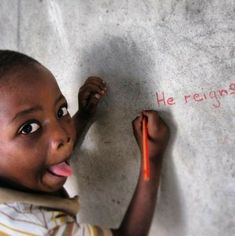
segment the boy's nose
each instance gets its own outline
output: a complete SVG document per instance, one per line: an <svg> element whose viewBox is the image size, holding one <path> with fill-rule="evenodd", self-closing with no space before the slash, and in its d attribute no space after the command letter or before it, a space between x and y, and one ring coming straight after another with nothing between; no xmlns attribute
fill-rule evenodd
<svg viewBox="0 0 235 236"><path fill-rule="evenodd" d="M67 137L62 138L64 137L60 137L53 139L51 142L51 148L54 150L58 150L62 148L69 143L70 143L71 138L69 137L65 138Z"/></svg>
<svg viewBox="0 0 235 236"><path fill-rule="evenodd" d="M65 149L69 151L66 152L70 152L72 151L73 141L70 134L69 133L66 129L58 124L55 124L52 130L51 131L50 143L51 149L52 152L56 152L61 151Z"/></svg>

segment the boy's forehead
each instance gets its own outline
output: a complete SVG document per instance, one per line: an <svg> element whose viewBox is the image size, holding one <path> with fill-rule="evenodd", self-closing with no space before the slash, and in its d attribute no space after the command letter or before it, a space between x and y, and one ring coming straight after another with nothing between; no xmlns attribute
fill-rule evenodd
<svg viewBox="0 0 235 236"><path fill-rule="evenodd" d="M26 82L27 83L31 84L31 82L35 82L37 80L41 80L41 83L42 81L45 77L53 79L54 78L50 71L46 69L46 68L39 64L33 63L35 64L25 65L19 65L15 66L0 78L0 85L9 85L9 84L17 86L18 85Z"/></svg>
<svg viewBox="0 0 235 236"><path fill-rule="evenodd" d="M0 112L7 109L13 109L13 107L20 109L20 107L29 104L29 105L39 103L38 99L44 100L48 99L53 96L60 96L60 91L56 82L52 74L45 68L39 65L40 67L20 69L12 71L4 76L9 76L6 78L0 79Z"/></svg>

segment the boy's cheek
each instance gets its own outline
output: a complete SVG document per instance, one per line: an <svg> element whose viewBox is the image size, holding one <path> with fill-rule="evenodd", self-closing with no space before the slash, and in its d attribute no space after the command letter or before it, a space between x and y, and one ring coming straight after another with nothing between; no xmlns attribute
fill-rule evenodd
<svg viewBox="0 0 235 236"><path fill-rule="evenodd" d="M40 143L38 143L39 140L38 135L18 135L18 136L14 141L15 148L16 147L20 150L19 148L27 148L29 150L33 147L38 147L36 146Z"/></svg>
<svg viewBox="0 0 235 236"><path fill-rule="evenodd" d="M30 163L32 166L37 165L41 162L44 162L45 157L46 159L47 147L49 145L46 145L45 141L42 137L39 139L35 137L30 137L26 135L26 136L16 138L13 142L8 142L4 149L0 150L0 156L1 154L7 159L12 161L14 163L18 163L19 165L24 164ZM4 153L1 153L2 150L3 152Z"/></svg>

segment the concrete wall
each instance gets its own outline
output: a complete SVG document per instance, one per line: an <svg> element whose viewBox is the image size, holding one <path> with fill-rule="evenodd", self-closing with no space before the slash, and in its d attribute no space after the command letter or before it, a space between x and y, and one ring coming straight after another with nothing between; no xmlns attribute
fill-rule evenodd
<svg viewBox="0 0 235 236"><path fill-rule="evenodd" d="M99 75L107 81L110 92L101 105L96 123L92 126L79 150L74 157L74 167L76 176L66 185L72 195L79 191L82 206L80 216L81 221L113 227L118 226L124 214L134 190L137 179L140 155L132 135L131 121L141 109L158 109L170 126L172 135L170 144L165 159L160 192L150 234L152 236L230 236L235 235L235 188L234 183L235 171L234 160L235 154L234 150L235 114L234 104L235 70L235 2L231 0L144 0L140 1L128 0L113 1L109 0L86 1L78 0L0 0L0 47L18 50L31 55L43 63L54 73L70 105L72 115L77 109L77 92L79 87L89 75ZM166 100L172 96L175 104L169 105L157 100L162 98L163 94ZM224 88L227 92L220 92Z"/></svg>

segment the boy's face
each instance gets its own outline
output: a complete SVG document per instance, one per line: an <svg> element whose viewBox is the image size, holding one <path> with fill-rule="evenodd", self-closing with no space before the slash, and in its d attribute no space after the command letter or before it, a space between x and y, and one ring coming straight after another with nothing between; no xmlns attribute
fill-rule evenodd
<svg viewBox="0 0 235 236"><path fill-rule="evenodd" d="M0 179L13 184L16 186L32 190L39 191L53 192L59 190L65 182L67 177L71 174L71 169L67 162L71 155L73 149L75 137L75 126L67 110L67 104L53 76L47 69L42 66L36 64L26 69L19 69L6 75L7 79L0 80Z"/></svg>

